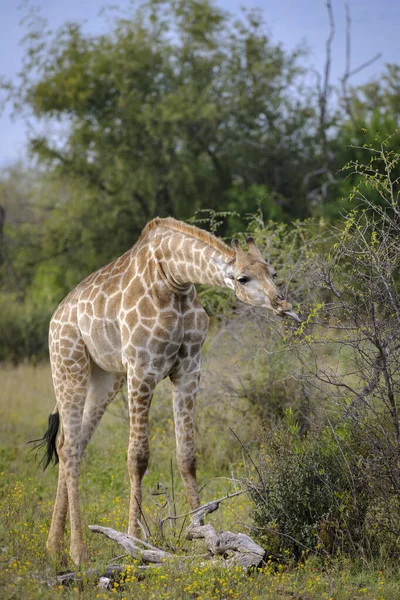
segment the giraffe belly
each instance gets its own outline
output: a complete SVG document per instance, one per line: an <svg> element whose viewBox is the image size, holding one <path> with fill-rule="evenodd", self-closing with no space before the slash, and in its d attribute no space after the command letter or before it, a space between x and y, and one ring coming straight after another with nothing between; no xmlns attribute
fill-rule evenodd
<svg viewBox="0 0 400 600"><path fill-rule="evenodd" d="M183 331L179 327L173 336L169 333L173 339L165 340L148 333L145 339L133 335L128 345L122 346L121 335L118 327L106 322L102 322L101 326L92 326L89 333L81 331L83 339L91 356L98 366L106 371L119 373L126 372L129 364L137 365L146 371L154 373L157 379L161 380L169 374L176 362L183 339Z"/></svg>
<svg viewBox="0 0 400 600"><path fill-rule="evenodd" d="M132 333L128 336L122 349L123 361L126 366L130 365L139 371L151 374L159 381L164 378L170 373L176 362L178 357L183 338L183 331L182 320L180 317L175 323L168 328L161 329L161 328L154 326L152 328L141 325L137 325Z"/></svg>
<svg viewBox="0 0 400 600"><path fill-rule="evenodd" d="M81 330L82 336L90 354L96 364L106 371L121 373L125 371L122 358L121 339L119 328L115 322L103 320L93 321L90 331Z"/></svg>

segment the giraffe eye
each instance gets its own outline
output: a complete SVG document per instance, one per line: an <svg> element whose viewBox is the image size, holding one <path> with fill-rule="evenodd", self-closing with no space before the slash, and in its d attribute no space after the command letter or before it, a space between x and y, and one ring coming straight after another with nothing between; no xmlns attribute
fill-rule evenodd
<svg viewBox="0 0 400 600"><path fill-rule="evenodd" d="M248 277L244 276L239 276L238 278L237 276L237 281L241 284L243 285L247 283L250 279Z"/></svg>

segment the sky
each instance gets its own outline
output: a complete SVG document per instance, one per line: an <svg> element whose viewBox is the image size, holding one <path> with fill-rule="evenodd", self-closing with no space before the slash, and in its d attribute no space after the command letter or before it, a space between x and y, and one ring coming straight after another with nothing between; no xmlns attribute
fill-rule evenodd
<svg viewBox="0 0 400 600"><path fill-rule="evenodd" d="M240 12L240 6L262 8L267 30L275 43L281 42L286 49L291 50L305 41L311 53L308 61L310 72L313 67L321 73L325 62L325 45L329 30L329 25L325 0L217 0L218 5L234 14ZM31 0L0 0L0 77L15 80L21 68L24 50L20 42L25 29L19 24L31 5L40 7L41 13L47 20L51 29L58 29L66 20L84 22L85 32L95 35L107 31L107 25L103 17L99 14L103 6L110 3L105 0ZM354 69L379 53L381 58L352 78L352 84L360 84L373 77L378 77L387 62L400 63L400 0L349 0L352 21L351 54L351 68ZM21 117L12 118L11 107L6 106L0 115L0 167L4 167L18 160L25 160L29 131L25 122ZM332 46L332 83L336 83L345 71L345 19L344 0L332 0L335 25L335 36ZM125 8L130 4L130 0L116 0L115 4Z"/></svg>

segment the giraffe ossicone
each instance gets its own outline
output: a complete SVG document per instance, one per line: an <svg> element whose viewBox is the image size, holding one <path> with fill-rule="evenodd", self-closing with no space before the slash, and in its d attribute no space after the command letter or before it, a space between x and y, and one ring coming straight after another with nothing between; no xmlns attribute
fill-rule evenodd
<svg viewBox="0 0 400 600"><path fill-rule="evenodd" d="M252 240L248 240L249 252L243 251L235 241L233 249L212 234L171 218L157 218L147 224L135 245L122 256L86 278L63 300L55 312L50 323L49 348L56 403L51 422L51 434L46 437L48 459L56 448L59 459L59 480L47 546L50 551L62 551L66 518L69 511L71 530L70 554L77 566L87 561L79 503L78 481L82 456L88 443L107 407L127 379L130 428L128 451L128 466L130 481L129 534L140 536L139 520L142 500L142 479L149 462L148 416L154 389L161 379L169 377L172 383L177 459L190 509L199 507L199 496L197 487L193 411L200 375L202 346L207 332L209 319L198 300L194 284L199 283L207 285L233 288L239 299L252 305L266 308L282 316L287 315L299 320L291 305L280 293L274 282L275 271L264 259ZM60 425L56 442L58 421Z"/></svg>

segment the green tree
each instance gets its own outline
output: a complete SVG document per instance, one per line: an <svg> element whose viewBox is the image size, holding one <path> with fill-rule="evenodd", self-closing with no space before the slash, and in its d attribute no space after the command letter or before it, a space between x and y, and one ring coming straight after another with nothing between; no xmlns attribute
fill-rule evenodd
<svg viewBox="0 0 400 600"><path fill-rule="evenodd" d="M351 89L347 103L347 109L342 111L342 117L337 127L336 139L331 141L332 154L332 173L335 173L337 184L332 190L334 195L330 199L330 204L323 209L324 214L331 218L335 218L354 207L352 189L362 178L361 170L356 166L369 164L369 173L371 177L379 176L386 177L384 161L374 160L375 148L384 140L383 146L386 152L399 148L400 139L400 66L395 64L387 64L385 70L378 79L372 80L360 86ZM369 199L374 203L384 206L385 202L375 188L371 186L367 193ZM394 164L393 180L400 176L400 168ZM347 165L352 165L352 169L347 171L345 176L341 176L340 171Z"/></svg>
<svg viewBox="0 0 400 600"><path fill-rule="evenodd" d="M262 190L266 189L266 209L274 216L298 217L306 214L303 189L303 172L313 163L310 135L313 112L308 101L301 101L292 91L300 82L299 52L288 54L269 40L260 13L253 11L237 21L207 0L165 1L150 0L142 3L130 17L117 17L110 32L94 38L86 35L78 24L68 23L58 32L49 35L33 20L27 40L27 60L19 89L14 91L14 99L23 111L30 109L38 120L61 124L65 134L36 136L31 141L31 148L37 157L60 175L79 185L87 214L93 214L93 224L84 223L97 231L102 243L107 239L107 254L111 256L130 246L146 221L157 215L171 215L187 218L198 208L225 209L245 198L246 210L255 210Z"/></svg>

